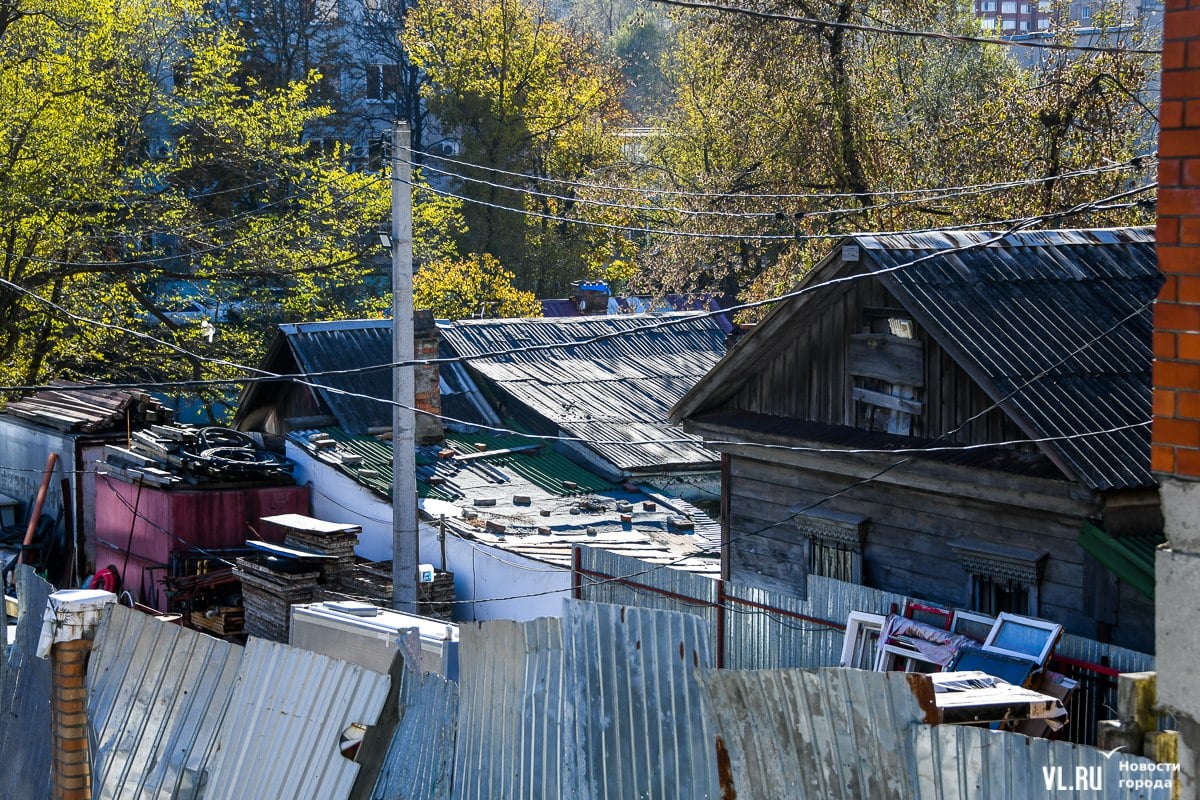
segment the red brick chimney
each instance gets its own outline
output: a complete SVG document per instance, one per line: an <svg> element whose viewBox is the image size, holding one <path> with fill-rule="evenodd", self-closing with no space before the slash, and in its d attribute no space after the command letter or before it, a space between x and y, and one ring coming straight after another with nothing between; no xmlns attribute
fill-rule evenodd
<svg viewBox="0 0 1200 800"><path fill-rule="evenodd" d="M51 725L52 751L51 800L91 800L91 777L87 714L87 663L104 607L115 601L115 594L98 590L63 590L50 595L39 642L38 655L51 660Z"/></svg>
<svg viewBox="0 0 1200 800"><path fill-rule="evenodd" d="M444 440L444 424L439 416L441 412L440 399L440 372L438 363L416 365L414 372L415 405L417 409L428 413L417 413L415 423L417 444L432 444ZM417 360L436 360L439 356L440 334L431 311L419 309L414 311L414 355Z"/></svg>
<svg viewBox="0 0 1200 800"><path fill-rule="evenodd" d="M1155 306L1152 466L1159 479L1167 543L1156 556L1156 647L1159 703L1175 711L1180 737L1178 776L1182 797L1196 797L1200 779L1200 670L1200 637L1196 633L1196 620L1200 618L1200 338L1200 0L1165 0L1158 202L1157 246L1160 268L1167 279Z"/></svg>

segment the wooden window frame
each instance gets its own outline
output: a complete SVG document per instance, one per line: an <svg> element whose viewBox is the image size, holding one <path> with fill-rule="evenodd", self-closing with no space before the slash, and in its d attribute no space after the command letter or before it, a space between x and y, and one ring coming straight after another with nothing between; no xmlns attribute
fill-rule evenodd
<svg viewBox="0 0 1200 800"><path fill-rule="evenodd" d="M850 583L863 585L863 549L869 517L815 508L796 513L795 523L801 534L807 538L807 570L809 574L840 579L834 576L828 576L814 571L816 551L819 542L820 546L832 547L849 552L851 560L850 568L851 578Z"/></svg>
<svg viewBox="0 0 1200 800"><path fill-rule="evenodd" d="M960 540L949 544L966 575L964 607L973 611L980 611L972 606L976 582L983 577L1007 580L1026 585L1027 594L1027 616L1035 616L1039 613L1040 587L1047 552L1011 545L1002 545L979 541Z"/></svg>
<svg viewBox="0 0 1200 800"><path fill-rule="evenodd" d="M852 611L848 614L845 636L839 665L844 668L873 669L878 659L878 639L886 618L882 615L865 612Z"/></svg>

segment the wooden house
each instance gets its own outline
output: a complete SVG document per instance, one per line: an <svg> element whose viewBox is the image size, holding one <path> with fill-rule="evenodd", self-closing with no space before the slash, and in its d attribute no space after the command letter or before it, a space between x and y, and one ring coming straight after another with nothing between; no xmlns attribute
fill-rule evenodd
<svg viewBox="0 0 1200 800"><path fill-rule="evenodd" d="M1153 548L1161 539L1162 520L1149 460L1151 305L1161 284L1151 230L1129 228L1018 233L952 232L846 238L676 405L671 416L722 453L723 565L728 580L804 596L807 574L820 574L963 608L1037 615L1062 623L1067 631L1153 651Z"/></svg>

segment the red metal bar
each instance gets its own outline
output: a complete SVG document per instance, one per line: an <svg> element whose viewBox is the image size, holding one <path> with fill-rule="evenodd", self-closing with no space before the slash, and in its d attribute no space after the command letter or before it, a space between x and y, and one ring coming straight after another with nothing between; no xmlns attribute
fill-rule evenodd
<svg viewBox="0 0 1200 800"><path fill-rule="evenodd" d="M1050 657L1050 662L1074 667L1078 669L1106 676L1115 678L1121 674L1119 671L1112 668L1090 662L1080 660L1065 656L1055 654Z"/></svg>
<svg viewBox="0 0 1200 800"><path fill-rule="evenodd" d="M597 578L608 581L614 581L630 587L678 600L692 605L713 607L717 606L710 601L694 598L674 592L657 588L626 579L585 569L580 566L576 568L579 574Z"/></svg>
<svg viewBox="0 0 1200 800"><path fill-rule="evenodd" d="M572 549L573 574L572 579L572 597L577 600L582 600L582 585L581 576L584 572L582 564L580 545L576 545Z"/></svg>

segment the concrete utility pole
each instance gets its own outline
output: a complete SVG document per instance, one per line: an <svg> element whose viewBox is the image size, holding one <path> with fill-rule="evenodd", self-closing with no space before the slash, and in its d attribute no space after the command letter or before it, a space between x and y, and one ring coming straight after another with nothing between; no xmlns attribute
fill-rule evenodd
<svg viewBox="0 0 1200 800"><path fill-rule="evenodd" d="M412 286L412 238L411 139L408 122L396 121L393 130L391 165L392 211L391 236L393 279L393 363L397 365L393 369L393 483L392 487L393 529L393 609L414 613L417 609L417 574L419 554L419 536L417 516L417 491L415 469L415 436L414 323Z"/></svg>

